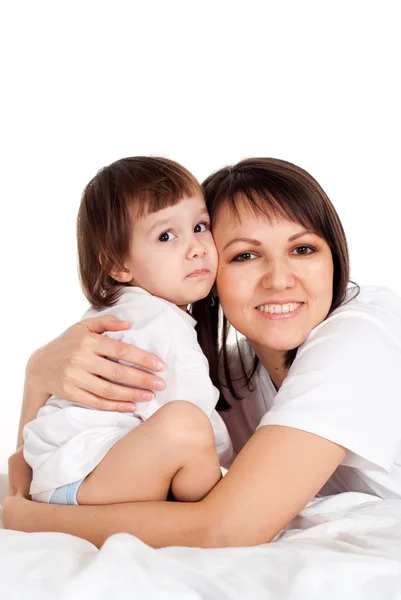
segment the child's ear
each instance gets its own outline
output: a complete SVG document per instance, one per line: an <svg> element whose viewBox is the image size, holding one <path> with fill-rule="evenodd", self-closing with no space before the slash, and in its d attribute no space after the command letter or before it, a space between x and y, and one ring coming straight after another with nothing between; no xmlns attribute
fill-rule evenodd
<svg viewBox="0 0 401 600"><path fill-rule="evenodd" d="M132 273L127 269L120 270L116 269L115 269L110 272L110 276L117 281L121 283L128 283L132 281L133 279Z"/></svg>
<svg viewBox="0 0 401 600"><path fill-rule="evenodd" d="M133 276L130 270L120 264L118 267L109 271L109 274L112 278L121 283L127 283L133 281ZM103 267L102 257L99 253L99 262Z"/></svg>

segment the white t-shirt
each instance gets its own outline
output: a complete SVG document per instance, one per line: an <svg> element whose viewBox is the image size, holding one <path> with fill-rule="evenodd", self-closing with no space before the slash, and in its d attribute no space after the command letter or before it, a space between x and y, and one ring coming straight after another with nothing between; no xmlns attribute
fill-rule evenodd
<svg viewBox="0 0 401 600"><path fill-rule="evenodd" d="M247 396L242 400L229 399L233 409L221 413L229 429L235 452L238 453L258 427L272 425L288 426L315 434L343 446L349 450L343 461L319 493L325 495L348 491L369 493L384 498L401 498L401 299L387 288L368 286L363 288L357 297L334 311L331 316L314 329L300 348L287 376L278 392L265 369L259 364L253 379L253 392L244 387L239 390L241 396ZM242 353L248 368L255 356L246 340L241 340ZM239 363L236 369L240 374Z"/></svg>
<svg viewBox="0 0 401 600"><path fill-rule="evenodd" d="M82 318L103 314L110 314L133 323L129 330L105 333L109 337L126 342L153 353L162 359L167 368L159 374L167 384L165 390L155 393L155 400L138 403L135 413L107 412L93 409L52 396L44 407L40 410L36 419L24 427L24 457L33 470L33 477L30 492L35 500L47 502L56 488L78 480L88 475L99 463L117 441L152 415L159 407L172 400L184 400L194 403L206 413L210 419L215 433L216 447L221 464L225 464L232 454L232 446L225 424L215 409L219 393L210 380L208 362L198 343L195 329L196 321L188 314L173 304L154 296L139 287L124 287L116 306L98 311L91 308Z"/></svg>

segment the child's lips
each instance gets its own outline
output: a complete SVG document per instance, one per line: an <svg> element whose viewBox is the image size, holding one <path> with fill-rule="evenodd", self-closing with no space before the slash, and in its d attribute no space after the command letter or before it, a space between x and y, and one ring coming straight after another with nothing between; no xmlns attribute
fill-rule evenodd
<svg viewBox="0 0 401 600"><path fill-rule="evenodd" d="M210 273L208 269L199 269L190 273L187 277L200 277L205 276Z"/></svg>

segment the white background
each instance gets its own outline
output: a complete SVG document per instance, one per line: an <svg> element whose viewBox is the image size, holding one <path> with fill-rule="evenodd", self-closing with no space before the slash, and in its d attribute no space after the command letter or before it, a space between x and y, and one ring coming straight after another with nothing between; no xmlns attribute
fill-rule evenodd
<svg viewBox="0 0 401 600"><path fill-rule="evenodd" d="M0 125L1 163L1 324L0 471L4 471L8 454L14 450L26 359L34 349L50 340L79 318L87 306L78 284L76 265L75 220L82 188L100 167L126 155L161 154L183 163L201 179L221 166L248 156L273 156L293 161L312 173L326 191L339 212L349 239L353 279L360 283L386 284L401 294L399 231L400 177L400 65L401 47L396 2L344 1L204 1L118 1L40 2L4 2L0 15L1 97Z"/></svg>

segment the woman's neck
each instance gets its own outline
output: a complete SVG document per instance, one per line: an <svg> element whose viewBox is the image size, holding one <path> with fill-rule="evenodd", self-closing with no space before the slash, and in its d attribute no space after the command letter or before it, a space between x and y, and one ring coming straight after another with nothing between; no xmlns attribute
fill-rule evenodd
<svg viewBox="0 0 401 600"><path fill-rule="evenodd" d="M251 346L261 363L268 373L276 389L279 390L288 373L288 369L284 365L286 354L284 351L277 351L271 350L266 347L250 341Z"/></svg>

